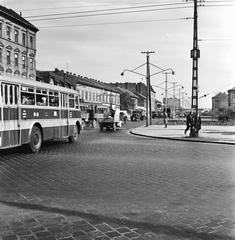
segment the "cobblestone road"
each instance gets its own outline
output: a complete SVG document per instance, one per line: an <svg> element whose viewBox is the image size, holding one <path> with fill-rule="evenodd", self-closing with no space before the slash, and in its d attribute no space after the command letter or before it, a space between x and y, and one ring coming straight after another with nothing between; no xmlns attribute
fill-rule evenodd
<svg viewBox="0 0 235 240"><path fill-rule="evenodd" d="M45 143L40 153L35 155L26 154L17 149L2 152L0 156L0 239L7 240L61 239L100 240L112 239L119 240L134 239L138 240L149 239L177 240L182 239L235 239L235 169L234 146L180 142L131 136L125 129L115 132L100 132L95 129L83 131L79 144L72 145L65 141L53 141Z"/></svg>

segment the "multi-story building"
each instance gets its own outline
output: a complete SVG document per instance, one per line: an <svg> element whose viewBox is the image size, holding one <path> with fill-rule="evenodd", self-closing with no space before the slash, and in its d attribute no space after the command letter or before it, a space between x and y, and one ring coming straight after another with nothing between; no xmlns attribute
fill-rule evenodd
<svg viewBox="0 0 235 240"><path fill-rule="evenodd" d="M36 33L40 30L33 25L21 16L11 9L6 8L0 5L0 75L8 74L14 76L21 77L29 79L36 80L36 63L35 59L36 53Z"/></svg>
<svg viewBox="0 0 235 240"><path fill-rule="evenodd" d="M85 110L84 111L93 109L100 112L104 112L108 111L111 104L114 108L116 107L120 108L120 93L116 90L110 87L104 83L100 81L93 79L74 74L75 73L65 72L56 68L54 71L37 71L38 75L42 76L44 82L50 84L63 86L77 90L79 92L81 104L81 110Z"/></svg>

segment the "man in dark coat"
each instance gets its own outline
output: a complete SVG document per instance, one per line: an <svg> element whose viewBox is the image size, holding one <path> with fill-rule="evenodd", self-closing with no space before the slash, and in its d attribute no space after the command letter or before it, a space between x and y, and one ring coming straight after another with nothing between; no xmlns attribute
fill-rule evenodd
<svg viewBox="0 0 235 240"><path fill-rule="evenodd" d="M190 111L186 118L186 124L187 126L184 132L186 134L189 129L190 129L192 122L192 115Z"/></svg>

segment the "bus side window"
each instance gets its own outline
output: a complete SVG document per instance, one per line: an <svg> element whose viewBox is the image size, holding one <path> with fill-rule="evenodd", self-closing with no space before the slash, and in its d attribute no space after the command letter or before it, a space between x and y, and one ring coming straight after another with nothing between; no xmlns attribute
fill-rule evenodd
<svg viewBox="0 0 235 240"><path fill-rule="evenodd" d="M50 96L49 97L49 106L59 106L59 104L58 97Z"/></svg>
<svg viewBox="0 0 235 240"><path fill-rule="evenodd" d="M21 103L24 105L33 105L35 104L34 95L35 94L31 94L26 92L21 92Z"/></svg>
<svg viewBox="0 0 235 240"><path fill-rule="evenodd" d="M58 107L59 105L59 100L58 93L56 92L49 92L49 106L54 106Z"/></svg>
<svg viewBox="0 0 235 240"><path fill-rule="evenodd" d="M9 103L8 102L8 87L9 86L5 85L5 104Z"/></svg>
<svg viewBox="0 0 235 240"><path fill-rule="evenodd" d="M69 106L70 108L74 108L74 95L70 94L69 97Z"/></svg>
<svg viewBox="0 0 235 240"><path fill-rule="evenodd" d="M78 109L79 109L80 105L79 107L79 96L75 96L75 108Z"/></svg>
<svg viewBox="0 0 235 240"><path fill-rule="evenodd" d="M37 105L44 106L48 105L47 104L47 96L45 95L41 95L37 94L36 97L36 101Z"/></svg>
<svg viewBox="0 0 235 240"><path fill-rule="evenodd" d="M10 86L9 96L10 100L9 98L10 102L11 106L13 103L13 86Z"/></svg>
<svg viewBox="0 0 235 240"><path fill-rule="evenodd" d="M14 93L15 97L14 95L14 103L17 104L18 102L18 94L17 90L18 90L17 86L15 86Z"/></svg>
<svg viewBox="0 0 235 240"><path fill-rule="evenodd" d="M61 95L61 107L66 107L67 109L67 95L63 93Z"/></svg>

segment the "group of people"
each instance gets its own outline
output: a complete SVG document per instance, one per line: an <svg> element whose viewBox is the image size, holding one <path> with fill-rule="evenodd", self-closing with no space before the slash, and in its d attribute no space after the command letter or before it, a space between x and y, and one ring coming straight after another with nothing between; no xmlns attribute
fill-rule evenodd
<svg viewBox="0 0 235 240"><path fill-rule="evenodd" d="M186 134L188 130L191 130L190 134L193 136L194 136L198 133L201 128L201 119L200 115L196 115L196 113L189 112L186 117L186 128L184 132Z"/></svg>
<svg viewBox="0 0 235 240"><path fill-rule="evenodd" d="M198 133L201 128L201 119L199 115L197 117L196 113L189 112L186 116L186 128L184 132L186 134L188 130L191 130L190 134L194 135ZM164 127L165 128L167 128L168 120L168 115L166 111L163 111Z"/></svg>

